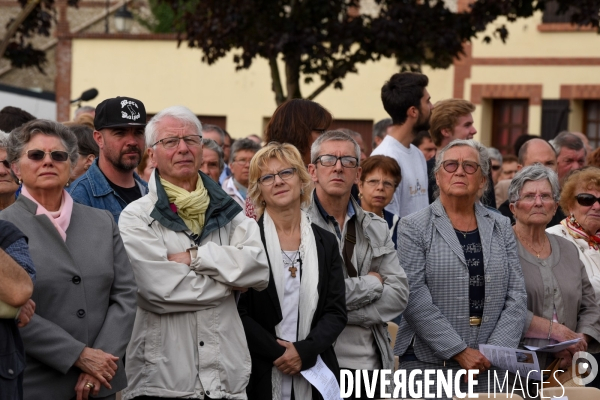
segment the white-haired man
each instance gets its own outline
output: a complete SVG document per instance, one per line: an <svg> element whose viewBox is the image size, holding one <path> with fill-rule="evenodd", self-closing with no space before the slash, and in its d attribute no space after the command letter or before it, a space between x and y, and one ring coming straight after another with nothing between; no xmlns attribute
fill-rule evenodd
<svg viewBox="0 0 600 400"><path fill-rule="evenodd" d="M127 350L126 369L129 387L124 391L124 400L140 397L246 399L245 389L249 379L251 362L243 327L236 306L235 291L251 287L261 291L268 286L269 270L257 223L244 215L242 208L209 177L200 171L202 160L201 124L191 111L184 107L176 106L160 111L146 126L146 141L150 159L157 165L150 178L148 195L130 204L121 214L119 228L134 271L138 288L138 309L131 340Z"/></svg>

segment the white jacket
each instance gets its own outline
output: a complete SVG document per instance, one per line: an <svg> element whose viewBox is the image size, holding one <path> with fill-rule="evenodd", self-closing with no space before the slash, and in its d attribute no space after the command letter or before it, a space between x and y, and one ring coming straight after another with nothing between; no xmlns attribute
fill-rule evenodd
<svg viewBox="0 0 600 400"><path fill-rule="evenodd" d="M579 257L584 265L590 281L594 289L596 296L596 301L600 306L600 251L592 249L584 239L576 239L569 234L566 228L563 225L559 224L546 229L546 232L559 236L573 243L579 251Z"/></svg>
<svg viewBox="0 0 600 400"><path fill-rule="evenodd" d="M243 214L233 200L205 175L200 174L211 196L205 229L195 258L190 267L185 264L168 261L167 255L186 251L195 244L188 236L192 231L177 231L164 226L175 226L167 211L161 215L158 210L169 203L161 185L158 190L154 172L149 183L149 194L128 205L120 215L119 228L138 283L138 307L131 341L127 349L126 371L129 385L124 392L124 400L144 395L161 397L204 398L205 394L212 398L247 399L245 389L249 380L251 361L242 324L237 309L232 287L252 287L261 291L268 286L269 270L257 223Z"/></svg>

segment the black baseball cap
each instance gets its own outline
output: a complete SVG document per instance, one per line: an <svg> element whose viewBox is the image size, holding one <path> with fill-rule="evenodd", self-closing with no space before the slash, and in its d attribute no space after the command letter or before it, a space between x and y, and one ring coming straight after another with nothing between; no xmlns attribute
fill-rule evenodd
<svg viewBox="0 0 600 400"><path fill-rule="evenodd" d="M146 112L144 104L140 101L136 99L128 97L118 97L107 99L101 102L96 108L94 123L95 130L100 130L105 128L134 126L146 126Z"/></svg>

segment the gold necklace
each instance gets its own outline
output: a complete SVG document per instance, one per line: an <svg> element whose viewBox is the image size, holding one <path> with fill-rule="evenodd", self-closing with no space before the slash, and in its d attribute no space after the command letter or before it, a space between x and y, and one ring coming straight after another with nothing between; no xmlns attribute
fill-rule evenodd
<svg viewBox="0 0 600 400"><path fill-rule="evenodd" d="M516 229L515 228L515 233L516 233L520 241L525 243L536 255L537 258L540 259L540 254L544 251L546 242L546 236L544 236L543 244L542 245L542 249L539 251L538 251L534 248L532 244L523 239Z"/></svg>

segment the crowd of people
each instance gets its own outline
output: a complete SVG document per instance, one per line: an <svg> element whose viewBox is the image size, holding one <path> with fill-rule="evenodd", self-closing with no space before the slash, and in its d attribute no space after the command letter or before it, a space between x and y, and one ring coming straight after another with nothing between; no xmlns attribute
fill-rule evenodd
<svg viewBox="0 0 600 400"><path fill-rule="evenodd" d="M477 392L488 392L487 370L502 374L479 350L480 344L517 348L581 339L560 353L537 353L543 368L554 362L567 369L577 351L600 352L600 149L593 151L580 133L562 132L550 142L534 135L524 135L515 142L514 154L503 154L474 140L473 103L451 98L432 103L424 74L405 72L393 75L381 88L382 105L390 117L374 124L371 155L366 153L364 137L349 129L330 130L333 115L317 102L293 98L274 111L262 138L255 135L235 140L222 127L203 123L185 106L166 107L148 121L143 101L128 97L107 98L96 107L79 108L73 121L62 123L37 118L12 106L0 111L0 395L1 399L115 399L119 391L123 399L319 399L324 397L301 373L320 362L339 379L341 369L377 377L377 370L479 370ZM391 393L393 382L377 381L377 399L381 389ZM366 379L352 398L367 398Z"/></svg>

